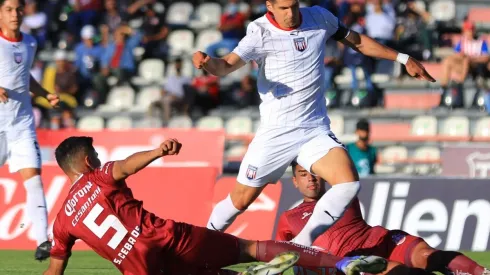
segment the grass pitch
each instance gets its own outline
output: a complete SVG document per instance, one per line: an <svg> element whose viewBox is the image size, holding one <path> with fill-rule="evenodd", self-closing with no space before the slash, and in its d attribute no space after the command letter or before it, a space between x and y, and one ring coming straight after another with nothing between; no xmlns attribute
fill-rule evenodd
<svg viewBox="0 0 490 275"><path fill-rule="evenodd" d="M47 261L40 263L34 260L34 251L20 251L4 250L0 252L0 275L21 275L34 274L39 275L49 266ZM71 257L65 274L72 275L115 275L120 274L110 262L103 259L91 251L75 251ZM490 252L469 252L464 254L466 254L474 260L488 268L490 268ZM240 271L244 269L247 265L237 265L232 268L233 270ZM286 275L292 275L292 272L286 272Z"/></svg>

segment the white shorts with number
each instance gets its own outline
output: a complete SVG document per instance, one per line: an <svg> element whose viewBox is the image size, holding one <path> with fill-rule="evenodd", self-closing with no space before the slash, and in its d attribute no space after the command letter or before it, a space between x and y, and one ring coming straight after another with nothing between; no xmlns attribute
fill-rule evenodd
<svg viewBox="0 0 490 275"><path fill-rule="evenodd" d="M311 166L329 152L333 148L339 147L344 148L343 144L341 144L327 126L320 126L312 128L284 127L280 128L260 127L257 132L255 137L250 144L241 164L238 176L237 181L242 184L253 187L261 187L268 183L274 183L280 179L290 164L295 160L303 167L311 172Z"/></svg>
<svg viewBox="0 0 490 275"><path fill-rule="evenodd" d="M8 134L5 132L0 132L0 166L2 166L7 162L9 166L10 173L15 173L22 169L29 168L41 168L41 158L39 146L34 133L32 137L27 137L19 139L8 138Z"/></svg>

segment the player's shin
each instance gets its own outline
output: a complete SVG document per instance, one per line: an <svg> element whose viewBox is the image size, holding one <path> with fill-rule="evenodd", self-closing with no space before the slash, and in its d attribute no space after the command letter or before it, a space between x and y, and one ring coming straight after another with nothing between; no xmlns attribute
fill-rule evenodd
<svg viewBox="0 0 490 275"><path fill-rule="evenodd" d="M48 240L47 233L48 224L47 215L47 210L45 198L41 176L37 175L37 176L32 177L25 181L24 184L26 191L26 205L27 215L32 222L35 234L37 245L39 245Z"/></svg>
<svg viewBox="0 0 490 275"><path fill-rule="evenodd" d="M207 228L211 230L221 231L222 232L226 230L234 221L238 215L239 215L243 212L235 208L231 199L230 194L225 199L218 203L214 208L207 224Z"/></svg>
<svg viewBox="0 0 490 275"><path fill-rule="evenodd" d="M457 252L436 250L429 255L423 255L427 257L427 265L426 269L430 271L436 271L440 272L444 274L458 274L477 275L481 275L485 272L485 268L461 253Z"/></svg>
<svg viewBox="0 0 490 275"><path fill-rule="evenodd" d="M264 262L268 262L278 254L282 252L289 251L293 251L299 253L299 261L295 264L302 267L311 268L318 268L320 267L335 268L337 263L341 261L343 258L321 252L312 248L292 243L285 242L271 241L257 241L256 252L256 260Z"/></svg>
<svg viewBox="0 0 490 275"><path fill-rule="evenodd" d="M302 230L292 241L293 242L307 246L311 246L315 240L336 222L341 217L348 206L358 193L360 189L360 184L357 180L356 182L343 183L332 186L322 197L317 203L315 207L312 215Z"/></svg>

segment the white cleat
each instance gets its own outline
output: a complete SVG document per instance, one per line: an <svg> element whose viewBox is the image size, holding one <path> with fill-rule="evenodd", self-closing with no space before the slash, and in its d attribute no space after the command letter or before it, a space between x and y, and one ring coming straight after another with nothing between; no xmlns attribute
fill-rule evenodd
<svg viewBox="0 0 490 275"><path fill-rule="evenodd" d="M250 266L246 271L239 274L241 275L273 275L281 273L285 271L289 268L293 266L299 259L299 254L295 252L286 252L278 254L274 259L273 258L270 262L263 264Z"/></svg>
<svg viewBox="0 0 490 275"><path fill-rule="evenodd" d="M346 265L341 270L347 275L359 275L362 273L360 272L374 274L380 273L386 270L387 266L387 260L381 257L375 256L356 256L358 257L353 257L346 261Z"/></svg>

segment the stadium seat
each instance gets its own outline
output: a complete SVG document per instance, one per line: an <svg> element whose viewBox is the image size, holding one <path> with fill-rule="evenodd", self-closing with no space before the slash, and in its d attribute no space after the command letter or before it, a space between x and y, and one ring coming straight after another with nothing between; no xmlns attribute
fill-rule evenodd
<svg viewBox="0 0 490 275"><path fill-rule="evenodd" d="M236 135L247 135L252 133L253 131L253 124L252 120L248 117L233 117L226 122L226 130L227 134Z"/></svg>
<svg viewBox="0 0 490 275"><path fill-rule="evenodd" d="M470 132L469 129L469 120L467 117L459 116L454 116L446 119L443 124L442 132L442 136L447 137L465 138L469 137Z"/></svg>
<svg viewBox="0 0 490 275"><path fill-rule="evenodd" d="M207 117L203 117L197 121L196 126L198 129L202 129L211 130L221 129L224 127L224 123L222 118L221 117L213 116L205 116Z"/></svg>
<svg viewBox="0 0 490 275"><path fill-rule="evenodd" d="M192 4L187 2L179 2L181 1L172 3L168 9L166 17L166 23L170 25L175 25L184 26L188 24L190 20L190 18L193 13L194 9Z"/></svg>
<svg viewBox="0 0 490 275"><path fill-rule="evenodd" d="M240 158L244 156L247 150L247 146L240 144L239 145L235 145L230 148L225 152L225 156L230 159L236 159Z"/></svg>
<svg viewBox="0 0 490 275"><path fill-rule="evenodd" d="M157 128L161 128L163 123L162 122L160 119L156 118L143 118L145 119L135 121L133 124L133 128L144 129Z"/></svg>
<svg viewBox="0 0 490 275"><path fill-rule="evenodd" d="M190 117L186 116L176 116L171 118L168 124L168 127L171 128L188 129L193 127L193 123Z"/></svg>
<svg viewBox="0 0 490 275"><path fill-rule="evenodd" d="M330 122L330 128L333 133L338 137L342 136L344 133L344 120L343 116L335 114L329 114Z"/></svg>
<svg viewBox="0 0 490 275"><path fill-rule="evenodd" d="M189 77L193 77L194 75L194 68L191 60L187 59L183 59L185 60L182 60L182 75ZM167 69L166 76L172 76L176 75L175 66L173 61L172 63L168 64Z"/></svg>
<svg viewBox="0 0 490 275"><path fill-rule="evenodd" d="M382 155L381 158L383 163L391 163L396 162L403 161L407 160L408 156L408 151L406 147L402 146L388 146L382 151Z"/></svg>
<svg viewBox="0 0 490 275"><path fill-rule="evenodd" d="M433 116L417 116L419 117L415 117L412 121L411 130L411 135L414 136L424 137L435 136L437 135L438 125L437 118Z"/></svg>
<svg viewBox="0 0 490 275"><path fill-rule="evenodd" d="M195 50L205 51L207 48L209 46L222 40L222 33L219 31L215 29L207 29L202 31L198 34L196 39Z"/></svg>
<svg viewBox="0 0 490 275"><path fill-rule="evenodd" d="M475 131L473 135L475 139L487 139L487 141L490 137L490 119L489 117L485 117L480 119L476 122L475 129Z"/></svg>
<svg viewBox="0 0 490 275"><path fill-rule="evenodd" d="M246 2L243 1L239 3L239 12L246 14L248 14L250 10L250 5Z"/></svg>
<svg viewBox="0 0 490 275"><path fill-rule="evenodd" d="M129 86L118 86L120 87L115 87L111 89L108 95L106 104L101 104L103 105L98 106L97 110L103 112L112 112L124 110L128 110L133 107L134 102L135 98L135 93L133 89Z"/></svg>
<svg viewBox="0 0 490 275"><path fill-rule="evenodd" d="M165 64L162 60L158 59L145 59L139 64L138 71L139 75L131 80L135 85L140 86L148 85L153 83L156 84L161 84L164 77L165 68Z"/></svg>
<svg viewBox="0 0 490 275"><path fill-rule="evenodd" d="M104 129L104 120L102 117L96 116L84 116L77 122L77 126L78 130L83 131L99 131Z"/></svg>
<svg viewBox="0 0 490 275"><path fill-rule="evenodd" d="M167 39L168 44L170 47L170 56L175 57L180 56L186 54L191 54L194 48L194 34L189 30L175 30L170 33Z"/></svg>
<svg viewBox="0 0 490 275"><path fill-rule="evenodd" d="M130 117L122 116L117 116L112 118L107 121L107 129L114 130L127 130L132 128L132 121Z"/></svg>
<svg viewBox="0 0 490 275"><path fill-rule="evenodd" d="M222 11L221 5L217 3L203 3L198 6L195 12L195 20L191 21L190 26L194 28L200 29L208 27L213 27L217 26L220 22Z"/></svg>
<svg viewBox="0 0 490 275"><path fill-rule="evenodd" d="M146 87L139 91L136 97L136 103L131 110L131 111L140 112L146 112L152 103L161 99L161 88L157 86L149 86L151 87Z"/></svg>
<svg viewBox="0 0 490 275"><path fill-rule="evenodd" d="M446 22L454 19L456 15L456 6L454 1L452 0L436 0L431 3L429 9L430 13L434 19L434 20L438 21L442 21Z"/></svg>
<svg viewBox="0 0 490 275"><path fill-rule="evenodd" d="M414 153L413 158L415 161L420 161L424 162L427 161L431 162L433 161L437 161L440 159L440 155L441 153L439 148L435 147L427 146L423 146L425 147L420 147L416 149Z"/></svg>
<svg viewBox="0 0 490 275"><path fill-rule="evenodd" d="M260 123L261 123L260 119L258 119L254 121L253 124L253 132L256 133L260 127Z"/></svg>

